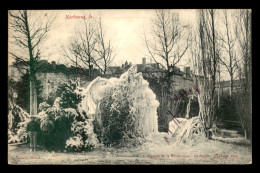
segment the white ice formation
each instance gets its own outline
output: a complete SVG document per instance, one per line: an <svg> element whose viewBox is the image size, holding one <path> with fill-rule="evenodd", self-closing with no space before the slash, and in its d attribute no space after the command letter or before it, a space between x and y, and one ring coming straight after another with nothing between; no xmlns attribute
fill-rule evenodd
<svg viewBox="0 0 260 173"><path fill-rule="evenodd" d="M136 125L135 123L136 130L140 136L144 137L145 136L152 132L158 132L158 124L157 109L160 103L156 100L156 96L153 92L149 87L149 83L143 79L142 73L137 73L137 68L134 64L128 71L122 74L120 78L111 78L109 79L98 77L89 84L87 88L83 92L84 98L81 103L81 109L86 112L87 116L95 117L99 111L99 104L101 100L105 97L109 96L113 96L115 93L120 95L120 92L114 92L125 87L131 88L127 95L127 99L131 102L130 111L134 116ZM117 99L122 97L117 95Z"/></svg>

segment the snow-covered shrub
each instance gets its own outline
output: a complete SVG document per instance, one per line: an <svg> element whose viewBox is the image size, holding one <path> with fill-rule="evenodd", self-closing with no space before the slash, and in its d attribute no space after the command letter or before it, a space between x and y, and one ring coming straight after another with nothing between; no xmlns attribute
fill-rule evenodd
<svg viewBox="0 0 260 173"><path fill-rule="evenodd" d="M43 102L39 104L39 108L38 108L40 112L43 111L45 111L51 106L45 102Z"/></svg>
<svg viewBox="0 0 260 173"><path fill-rule="evenodd" d="M61 98L59 97L57 97L54 102L53 106L51 107L50 107L44 111L40 112L38 115L38 116L41 120L48 115L51 121L53 121L58 117L59 117L62 111L61 106L60 108Z"/></svg>
<svg viewBox="0 0 260 173"><path fill-rule="evenodd" d="M26 125L29 120L29 114L26 112L19 106L15 104L11 103L12 104L9 104L8 125L8 143L26 142L26 137L27 136L26 131Z"/></svg>
<svg viewBox="0 0 260 173"><path fill-rule="evenodd" d="M19 140L18 136L14 134L10 131L8 133L8 142L9 144L14 143L19 143L20 140Z"/></svg>
<svg viewBox="0 0 260 173"><path fill-rule="evenodd" d="M72 137L69 138L66 142L66 148L70 151L88 151L98 147L99 146L99 142L97 139L97 137L93 130L93 125L90 119L82 119L79 117L75 117L75 119L73 123L72 124L71 131L72 129Z"/></svg>
<svg viewBox="0 0 260 173"><path fill-rule="evenodd" d="M66 117L71 124L71 130L68 135L68 138L66 142L66 146L65 146L68 151L78 151L76 152L91 150L97 147L99 142L98 141L95 134L94 135L92 121L88 120L85 116L80 113L78 109L78 104L81 100L83 96L81 92L83 90L79 86L79 82L77 81L75 82L71 80L70 81L59 86L57 90L57 96L58 96L54 102L53 106L47 109L44 114L50 115L50 119L56 120L64 111Z"/></svg>
<svg viewBox="0 0 260 173"><path fill-rule="evenodd" d="M71 123L73 123L76 118L77 120L78 116L82 116L76 111L78 110L71 108L67 108L62 110L65 112L65 117L68 118Z"/></svg>
<svg viewBox="0 0 260 173"><path fill-rule="evenodd" d="M25 142L27 138L27 134L26 130L27 124L28 124L30 120L28 119L27 119L24 121L19 123L19 130L17 132L18 139L20 139L20 142Z"/></svg>
<svg viewBox="0 0 260 173"><path fill-rule="evenodd" d="M84 146L82 138L80 135L76 135L78 136L74 136L70 138L66 141L66 148L70 151L78 151L76 152L82 151L83 146Z"/></svg>
<svg viewBox="0 0 260 173"><path fill-rule="evenodd" d="M78 104L82 100L82 96L81 94L82 88L79 87L79 81L75 81L69 80L68 83L64 83L62 84L58 87L56 95L61 98L61 100L60 104L61 108L72 108L76 109Z"/></svg>
<svg viewBox="0 0 260 173"><path fill-rule="evenodd" d="M47 111L42 111L37 114L37 120L38 118L41 123L47 116L48 116L46 112ZM50 116L49 117L53 122L54 118L55 117Z"/></svg>

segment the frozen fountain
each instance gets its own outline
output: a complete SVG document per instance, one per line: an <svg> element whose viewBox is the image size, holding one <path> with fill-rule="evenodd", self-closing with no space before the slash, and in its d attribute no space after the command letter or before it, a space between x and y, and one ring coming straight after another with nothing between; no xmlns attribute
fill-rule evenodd
<svg viewBox="0 0 260 173"><path fill-rule="evenodd" d="M83 92L84 96L85 96L80 105L80 109L85 112L88 117L95 119L99 112L99 105L102 99L108 96L112 96L112 97L116 94L118 99L125 97L131 103L129 110L132 115L134 115L135 123L135 129L139 136L143 137L147 136L150 132L158 132L158 124L157 109L160 103L156 100L156 96L153 92L149 87L149 83L143 79L142 73L137 73L137 68L134 64L128 71L122 74L120 78L111 78L109 79L98 77L89 84L87 88ZM125 92L124 88L128 88L129 91ZM124 94L117 91L121 91L124 90ZM126 92L126 96L124 95Z"/></svg>

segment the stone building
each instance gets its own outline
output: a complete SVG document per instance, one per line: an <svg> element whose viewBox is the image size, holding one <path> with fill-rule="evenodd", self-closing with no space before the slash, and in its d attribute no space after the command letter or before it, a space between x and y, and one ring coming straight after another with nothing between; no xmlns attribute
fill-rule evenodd
<svg viewBox="0 0 260 173"><path fill-rule="evenodd" d="M216 83L216 88L217 92L219 89L221 94L230 93L230 80L225 80L227 81L221 81ZM239 80L233 80L233 93L239 92L240 86L241 88L240 84L241 86L241 81Z"/></svg>
<svg viewBox="0 0 260 173"><path fill-rule="evenodd" d="M190 75L190 67L185 67L183 72L182 70L181 72L180 68L179 68L175 66L170 66L169 72L173 74L170 79L174 81L175 86L174 86L176 90L183 89L187 90L192 87L194 87L193 81ZM152 78L156 77L157 78L164 77L166 74L165 70L157 63L146 63L146 58L143 58L142 60L142 64L137 64L137 66L138 72L142 72L144 78Z"/></svg>
<svg viewBox="0 0 260 173"><path fill-rule="evenodd" d="M45 60L41 60L39 64L43 66L44 65L39 75L37 75L38 80L40 80L43 87L42 92L42 97L46 99L51 95L49 94L55 93L59 85L66 82L70 79L76 80L76 78L80 80L81 87L87 87L91 80L98 76L101 76L107 78L114 77L118 77L125 72L131 67L132 63L127 61L121 66L112 66L108 67L106 75L100 73L100 71L96 69L93 69L93 77L91 78L88 77L89 72L88 69L84 69L77 67L77 68L72 66L68 67L62 64L56 64L55 60L50 63ZM195 86L190 75L190 67L184 67L184 71L181 71L177 66L171 66L169 71L174 74L170 77L174 82L174 86L176 90L183 89L187 90ZM152 80L162 77L166 74L164 69L160 67L159 63L147 63L146 58L143 58L141 64L136 64L137 68L137 72L141 72L144 78ZM8 67L8 75L16 81L19 81L22 75L17 68L17 64L13 64ZM227 81L223 84L221 86L226 86ZM23 74L27 71L23 70Z"/></svg>
<svg viewBox="0 0 260 173"><path fill-rule="evenodd" d="M37 79L41 81L42 88L41 97L45 99L47 99L51 94L55 93L57 89L60 84L68 82L71 78L73 80L77 79L80 79L80 83L81 87L86 87L90 83L90 79L88 75L89 73L88 69L77 68L72 66L68 67L62 64L56 64L55 60L50 63L45 60L43 60L39 62L39 66L41 65L42 67L36 75ZM26 68L28 68L29 67L21 66L21 64L14 63L8 67L8 76L17 82L21 79L22 75L26 73ZM93 69L93 78L94 78L100 74L98 70L97 69Z"/></svg>

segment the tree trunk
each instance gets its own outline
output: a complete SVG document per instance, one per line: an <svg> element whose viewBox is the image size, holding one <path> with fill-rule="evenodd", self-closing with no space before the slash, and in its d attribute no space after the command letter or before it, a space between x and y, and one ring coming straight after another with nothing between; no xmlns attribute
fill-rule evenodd
<svg viewBox="0 0 260 173"><path fill-rule="evenodd" d="M218 83L219 83L218 92L218 109L220 106L220 87L221 89L220 84L220 65L218 66L219 70L218 68L219 77L217 78L219 78Z"/></svg>
<svg viewBox="0 0 260 173"><path fill-rule="evenodd" d="M230 84L230 102L232 100L233 92L233 74L231 74L230 77L231 77Z"/></svg>
<svg viewBox="0 0 260 173"><path fill-rule="evenodd" d="M25 11L25 25L27 33L28 48L30 59L29 66L30 64L30 115L36 115L37 113L37 101L36 84L35 67L35 62L33 54L33 49L31 37L30 32L29 26L27 18L27 11Z"/></svg>
<svg viewBox="0 0 260 173"><path fill-rule="evenodd" d="M191 98L189 98L189 101L187 105L186 113L185 118L188 119L190 118L189 113L190 115L190 108L191 102Z"/></svg>
<svg viewBox="0 0 260 173"><path fill-rule="evenodd" d="M247 134L247 130L245 128L244 132L245 138L246 140L248 138Z"/></svg>
<svg viewBox="0 0 260 173"><path fill-rule="evenodd" d="M37 94L35 80L32 79L30 82L30 115L37 115Z"/></svg>
<svg viewBox="0 0 260 173"><path fill-rule="evenodd" d="M92 68L90 60L89 59L88 65L89 63L89 76L91 80L92 78Z"/></svg>
<svg viewBox="0 0 260 173"><path fill-rule="evenodd" d="M211 137L209 133L208 134L208 130L212 127L214 118L214 98L211 98L212 90L208 88L207 88L209 84L208 84L203 87L202 84L200 87L201 91L199 95L198 93L199 111L199 117L202 122L202 124L205 134L206 137L209 138Z"/></svg>
<svg viewBox="0 0 260 173"><path fill-rule="evenodd" d="M103 74L104 73L105 76L106 74L106 70L107 66L106 62L104 68Z"/></svg>

